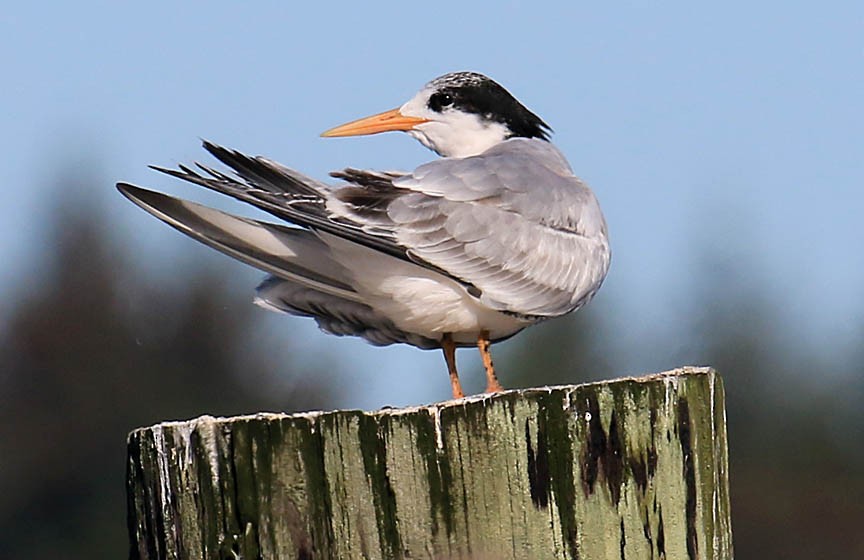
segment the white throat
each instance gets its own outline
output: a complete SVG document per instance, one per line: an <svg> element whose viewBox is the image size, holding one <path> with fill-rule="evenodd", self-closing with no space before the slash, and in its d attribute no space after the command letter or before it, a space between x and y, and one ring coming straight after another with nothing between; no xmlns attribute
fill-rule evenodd
<svg viewBox="0 0 864 560"><path fill-rule="evenodd" d="M428 119L428 122L416 126L407 132L428 148L445 157L467 157L480 154L495 145L507 139L510 135L509 129L501 123L484 119L479 115L452 109L446 109L439 113L426 107L431 91L423 90L400 108L400 112L404 115Z"/></svg>

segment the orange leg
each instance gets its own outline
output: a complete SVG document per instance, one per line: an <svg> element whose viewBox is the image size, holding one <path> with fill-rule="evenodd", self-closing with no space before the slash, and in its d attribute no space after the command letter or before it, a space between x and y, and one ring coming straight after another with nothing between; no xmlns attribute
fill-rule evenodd
<svg viewBox="0 0 864 560"><path fill-rule="evenodd" d="M483 330L479 333L477 345L479 349L486 373L487 382L486 393L492 393L502 392L504 390L498 381L494 371L490 348L489 331Z"/></svg>
<svg viewBox="0 0 864 560"><path fill-rule="evenodd" d="M456 346L450 333L444 333L441 343L449 375L454 399L463 398L464 394L460 383L456 366L456 361L455 354Z"/></svg>

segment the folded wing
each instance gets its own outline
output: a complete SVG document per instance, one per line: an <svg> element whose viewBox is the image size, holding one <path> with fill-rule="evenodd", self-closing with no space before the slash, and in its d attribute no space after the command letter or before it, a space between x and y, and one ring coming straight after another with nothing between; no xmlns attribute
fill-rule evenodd
<svg viewBox="0 0 864 560"><path fill-rule="evenodd" d="M237 177L200 165L198 171L181 165L180 170L156 169L231 196L310 230L303 231L237 218L183 201L175 203L174 227L241 260L292 281L302 276L302 287L331 293L351 301L350 263L326 262L322 268L299 259L274 264L272 251L263 256L255 240L265 234L280 239L294 236L308 244L326 245L314 232L324 232L434 271L461 283L468 293L490 308L513 314L540 318L565 314L587 301L599 287L610 264L605 224L593 193L572 174L563 157L551 144L538 140L513 139L502 143L483 154L468 158L443 158L422 166L411 174L374 172L349 169L333 174L347 183L333 188L261 157L252 157L205 142L205 148L235 172ZM225 239L233 227L244 230L243 242ZM189 228L190 218L199 222Z"/></svg>

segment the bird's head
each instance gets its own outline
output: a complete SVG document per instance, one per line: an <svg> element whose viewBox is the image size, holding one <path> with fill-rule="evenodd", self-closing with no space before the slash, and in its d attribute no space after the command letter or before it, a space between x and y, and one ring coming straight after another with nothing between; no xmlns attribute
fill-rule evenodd
<svg viewBox="0 0 864 560"><path fill-rule="evenodd" d="M471 72L459 72L444 75L428 83L410 100L398 108L348 123L326 131L321 136L336 137L372 134L389 131L404 131L441 156L450 157L466 157L478 154L507 139L516 137L548 139L550 128L536 115L526 108L498 83L483 75Z"/></svg>

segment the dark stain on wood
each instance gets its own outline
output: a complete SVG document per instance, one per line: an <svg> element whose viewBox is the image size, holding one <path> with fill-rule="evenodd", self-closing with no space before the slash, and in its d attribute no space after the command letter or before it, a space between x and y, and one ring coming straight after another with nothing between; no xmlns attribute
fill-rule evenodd
<svg viewBox="0 0 864 560"><path fill-rule="evenodd" d="M576 491L573 474L574 459L572 438L569 428L568 417L572 412L570 402L566 401L567 397L559 393L546 395L538 399L539 410L538 419L538 442L542 439L548 452L548 469L549 485L555 496L555 502L561 524L562 537L571 559L578 559L579 555L577 546L578 536L574 504L576 500Z"/></svg>
<svg viewBox="0 0 864 560"><path fill-rule="evenodd" d="M649 514L647 506L646 506L642 517L643 521L643 535L649 547L652 551L652 558L653 556L653 542L654 544L653 537L650 522Z"/></svg>
<svg viewBox="0 0 864 560"><path fill-rule="evenodd" d="M606 435L603 429L600 417L599 405L595 395L589 394L587 398L587 409L579 411L580 417L585 418L588 413L587 436L581 459L581 476L583 493L587 496L593 494L595 484L600 474L600 460L606 447Z"/></svg>
<svg viewBox="0 0 864 560"><path fill-rule="evenodd" d="M358 412L356 416L359 423L358 435L361 441L361 451L366 475L371 487L376 515L376 524L381 545L381 552L388 558L398 558L402 548L401 539L396 522L396 499L387 468L386 444L384 435L389 427L390 418L385 417L380 423L373 417Z"/></svg>
<svg viewBox="0 0 864 560"><path fill-rule="evenodd" d="M628 465L639 490L644 494L646 490L648 481L648 474L647 463L644 457L634 457L630 456L628 460Z"/></svg>
<svg viewBox="0 0 864 560"><path fill-rule="evenodd" d="M324 442L317 420L301 419L296 424L286 423L280 423L280 429L295 431L302 434L299 448L302 458L303 470L308 488L322 489L327 487L327 478L328 474L325 469ZM309 530L312 544L311 558L319 557L326 558L330 552L329 547L335 540L331 521L333 517L333 507L330 494L326 492L310 492L306 497L307 518L310 524Z"/></svg>
<svg viewBox="0 0 864 560"><path fill-rule="evenodd" d="M133 433L128 441L126 473L127 487L127 524L129 540L129 559L159 557L160 550L166 550L164 543L165 530L163 517L156 507L156 497L150 489L159 487L151 473L158 472L151 459L156 454L151 451L153 447L152 431ZM151 538L142 538L145 534ZM142 439L146 439L146 443L142 443Z"/></svg>
<svg viewBox="0 0 864 560"><path fill-rule="evenodd" d="M618 423L615 410L613 410L610 417L610 424L608 442L603 458L603 469L607 484L607 487L616 505L619 503L623 479L624 467L624 452L621 439L619 433Z"/></svg>
<svg viewBox="0 0 864 560"><path fill-rule="evenodd" d="M686 500L685 504L686 514L686 540L688 557L693 559L697 558L698 545L696 527L696 486L695 471L692 448L692 435L689 405L685 397L680 397L678 401L678 434L682 451L683 471L686 484Z"/></svg>
<svg viewBox="0 0 864 560"><path fill-rule="evenodd" d="M620 556L621 560L625 560L626 539L624 521L622 517L620 520L619 543Z"/></svg>
<svg viewBox="0 0 864 560"><path fill-rule="evenodd" d="M453 483L451 465L444 452L438 448L438 435L436 431L436 417L430 414L426 418L422 417L412 424L415 430L417 448L425 463L431 511L432 533L436 536L441 530L440 522L443 521L444 530L449 537L454 531L454 511L456 511L451 494ZM441 430L444 430L442 418Z"/></svg>
<svg viewBox="0 0 864 560"><path fill-rule="evenodd" d="M536 438L536 452L532 443L529 422L526 418L525 427L525 435L527 447L527 454L528 476L531 500L535 507L539 509L547 509L549 504L550 483L549 462L549 455L546 440L546 434L539 429Z"/></svg>
<svg viewBox="0 0 864 560"><path fill-rule="evenodd" d="M588 416L587 441L584 446L581 460L582 470L581 474L583 491L586 497L594 492L596 483L602 474L605 481L611 497L615 504L619 503L624 471L624 453L621 439L619 435L618 421L614 409L611 415L609 432L608 437L603 428L596 394L588 394L586 410L579 413L584 417Z"/></svg>

